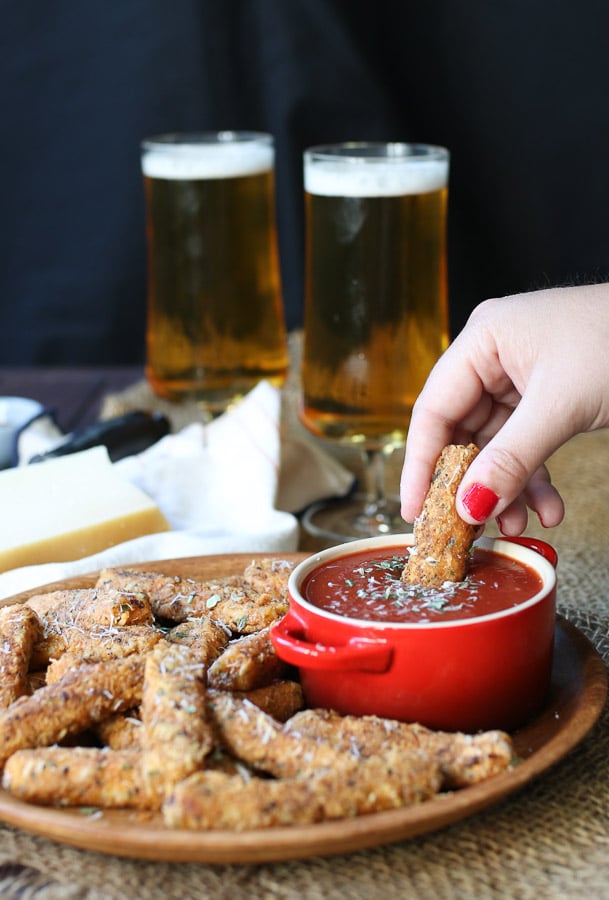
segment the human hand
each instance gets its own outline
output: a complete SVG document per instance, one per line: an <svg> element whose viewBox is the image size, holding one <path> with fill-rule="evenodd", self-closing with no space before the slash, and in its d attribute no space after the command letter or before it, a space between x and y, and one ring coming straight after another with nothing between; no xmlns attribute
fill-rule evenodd
<svg viewBox="0 0 609 900"><path fill-rule="evenodd" d="M565 508L544 464L555 450L575 434L609 426L609 284L543 290L484 302L473 312L467 324L435 366L414 407L407 440L401 486L402 516L411 523L420 512L437 458L445 444L475 442L482 450L468 469L457 495L457 510L465 521L479 525L496 516L502 534L518 535L527 527L527 505L537 513L543 526L551 527L561 522Z"/></svg>

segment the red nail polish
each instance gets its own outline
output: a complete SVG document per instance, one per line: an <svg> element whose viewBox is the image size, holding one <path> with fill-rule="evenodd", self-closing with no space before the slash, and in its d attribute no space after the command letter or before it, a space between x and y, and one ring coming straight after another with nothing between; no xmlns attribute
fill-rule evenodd
<svg viewBox="0 0 609 900"><path fill-rule="evenodd" d="M476 483L469 488L464 495L462 500L463 504L472 517L477 521L482 521L487 519L491 514L498 502L499 498L492 490L481 484Z"/></svg>

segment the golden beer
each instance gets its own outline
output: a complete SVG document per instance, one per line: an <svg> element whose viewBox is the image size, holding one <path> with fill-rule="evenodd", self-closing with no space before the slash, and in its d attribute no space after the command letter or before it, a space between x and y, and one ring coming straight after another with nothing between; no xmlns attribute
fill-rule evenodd
<svg viewBox="0 0 609 900"><path fill-rule="evenodd" d="M170 399L195 398L212 413L218 413L264 378L281 385L287 369L287 347L280 279L274 202L274 149L270 135L228 132L215 135L167 136L143 142L142 161L146 198L148 261L148 298L146 375L155 393Z"/></svg>
<svg viewBox="0 0 609 900"><path fill-rule="evenodd" d="M301 418L310 429L322 437L372 448L398 446L404 442L412 407L431 368L449 342L446 257L446 232L448 152L442 148L402 144L364 145L315 148L305 153L306 267L305 337L303 353Z"/></svg>

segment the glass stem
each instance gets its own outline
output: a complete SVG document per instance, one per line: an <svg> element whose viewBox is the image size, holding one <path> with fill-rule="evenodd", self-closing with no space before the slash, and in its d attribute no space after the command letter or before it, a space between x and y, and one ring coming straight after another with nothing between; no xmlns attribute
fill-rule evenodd
<svg viewBox="0 0 609 900"><path fill-rule="evenodd" d="M384 512L386 505L385 482L385 462L383 450L378 449L363 449L364 467L364 478L365 512L367 516L378 516Z"/></svg>

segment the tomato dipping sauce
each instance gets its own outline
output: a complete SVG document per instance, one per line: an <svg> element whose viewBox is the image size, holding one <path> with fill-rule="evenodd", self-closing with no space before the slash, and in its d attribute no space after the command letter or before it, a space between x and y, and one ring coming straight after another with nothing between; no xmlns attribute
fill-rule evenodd
<svg viewBox="0 0 609 900"><path fill-rule="evenodd" d="M388 556L386 548L349 554L322 565L307 575L302 586L302 595L312 605L339 616L368 621L404 623L432 623L480 617L517 606L536 595L544 585L541 575L524 563L494 551L476 547L473 551L466 580L462 582L446 582L438 589L403 583L400 577L409 551Z"/></svg>

